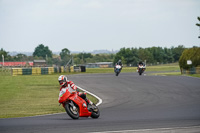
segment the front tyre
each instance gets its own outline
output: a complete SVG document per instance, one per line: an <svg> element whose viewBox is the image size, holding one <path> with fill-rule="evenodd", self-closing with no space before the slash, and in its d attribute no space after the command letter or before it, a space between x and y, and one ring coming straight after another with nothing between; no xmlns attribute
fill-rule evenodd
<svg viewBox="0 0 200 133"><path fill-rule="evenodd" d="M118 74L120 73L116 72L116 76L118 76Z"/></svg>
<svg viewBox="0 0 200 133"><path fill-rule="evenodd" d="M67 102L65 105L65 109L68 115L73 119L78 119L79 117L79 109L73 101L69 101L71 102Z"/></svg>
<svg viewBox="0 0 200 133"><path fill-rule="evenodd" d="M95 104L91 105L94 107L91 111L92 112L91 117L95 119L96 119L100 116L100 112L98 108Z"/></svg>

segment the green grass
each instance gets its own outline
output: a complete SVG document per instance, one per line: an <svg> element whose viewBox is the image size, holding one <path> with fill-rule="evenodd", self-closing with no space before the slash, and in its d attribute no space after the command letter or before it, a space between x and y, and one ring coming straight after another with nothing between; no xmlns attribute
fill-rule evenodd
<svg viewBox="0 0 200 133"><path fill-rule="evenodd" d="M174 64L172 65L165 65L151 66L147 66L146 72L147 70L147 72L150 71L156 71L154 72L159 71L180 71L180 66L179 68L178 64Z"/></svg>
<svg viewBox="0 0 200 133"><path fill-rule="evenodd" d="M174 64L169 64L154 66L147 66L146 69L147 72L156 71L154 72L161 71L180 71L179 65L176 63L172 63ZM87 68L86 71L86 73L114 73L114 68ZM121 70L122 74L124 72L136 72L137 67L123 67L122 72Z"/></svg>
<svg viewBox="0 0 200 133"><path fill-rule="evenodd" d="M147 75L159 75L170 76L187 76L200 78L200 74L184 74L182 75L181 72L167 72L163 73L151 73Z"/></svg>
<svg viewBox="0 0 200 133"><path fill-rule="evenodd" d="M147 75L159 75L172 76L178 76L179 75L180 77L181 73L182 72L165 72L161 73L151 73Z"/></svg>
<svg viewBox="0 0 200 133"><path fill-rule="evenodd" d="M86 71L86 73L114 73L114 68L87 68ZM135 72L136 71L136 67L123 67L122 72Z"/></svg>
<svg viewBox="0 0 200 133"><path fill-rule="evenodd" d="M200 74L189 74L185 75L188 76L200 78Z"/></svg>
<svg viewBox="0 0 200 133"><path fill-rule="evenodd" d="M4 118L19 117L31 116L45 114L57 113L61 112L65 112L64 108L61 106L59 106L58 99L59 90L60 86L57 81L58 75L46 75L34 76L28 75L30 76L0 76L0 118ZM88 95L88 98L95 103L97 100L92 97Z"/></svg>

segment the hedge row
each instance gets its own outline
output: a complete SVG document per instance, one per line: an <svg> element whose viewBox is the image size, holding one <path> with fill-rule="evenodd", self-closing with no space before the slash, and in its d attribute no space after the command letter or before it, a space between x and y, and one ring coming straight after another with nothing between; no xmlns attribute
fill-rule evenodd
<svg viewBox="0 0 200 133"><path fill-rule="evenodd" d="M200 48L198 47L192 47L194 48L186 49L184 50L179 60L179 65L181 69L189 70L189 69L200 66ZM192 61L192 64L187 64L187 61L190 60Z"/></svg>

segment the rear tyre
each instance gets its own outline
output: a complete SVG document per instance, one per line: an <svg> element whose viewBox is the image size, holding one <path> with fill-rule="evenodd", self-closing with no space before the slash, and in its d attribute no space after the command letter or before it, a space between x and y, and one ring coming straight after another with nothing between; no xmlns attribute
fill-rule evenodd
<svg viewBox="0 0 200 133"><path fill-rule="evenodd" d="M72 119L78 119L79 118L79 109L78 106L76 106L76 104L73 101L68 102L65 104L65 109L67 113ZM74 106L73 107L71 103L73 103ZM70 102L72 102L70 103Z"/></svg>

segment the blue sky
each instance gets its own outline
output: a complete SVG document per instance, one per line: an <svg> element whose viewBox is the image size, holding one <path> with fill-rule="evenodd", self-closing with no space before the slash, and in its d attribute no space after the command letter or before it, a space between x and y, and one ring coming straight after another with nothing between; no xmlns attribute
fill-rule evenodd
<svg viewBox="0 0 200 133"><path fill-rule="evenodd" d="M71 51L89 51L106 49L104 50L118 50L123 47L150 47L154 46L167 47L169 48L173 46L184 45L185 47L200 46L199 29L195 24L198 23L197 17L200 16L200 0L0 0L0 47L7 51L13 51L24 52L22 51L32 52L39 44L43 44L53 51L60 51L64 48L67 48Z"/></svg>

